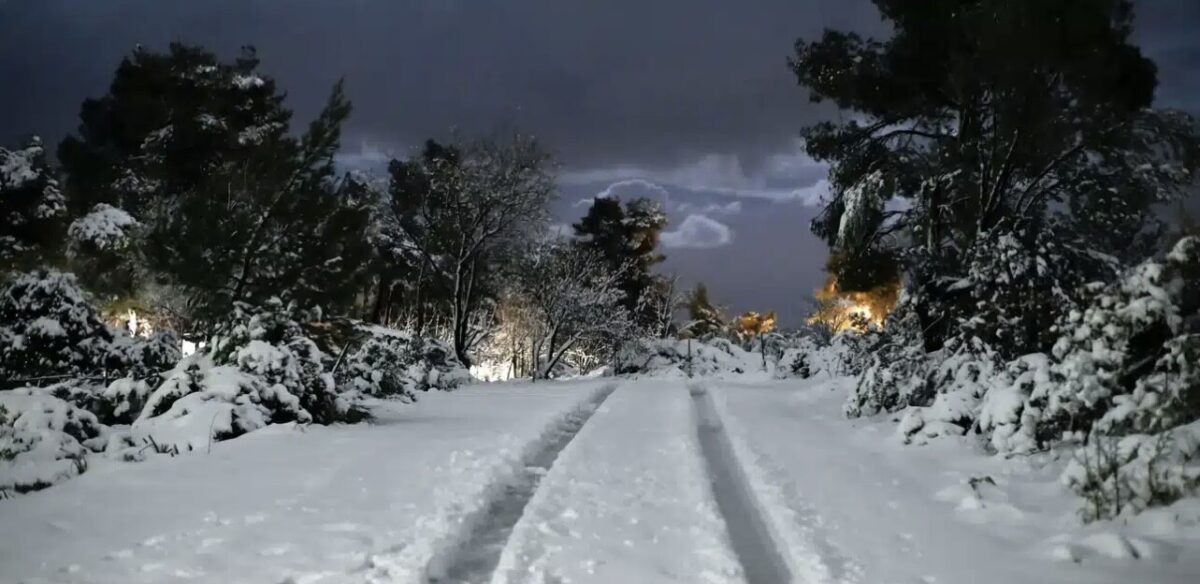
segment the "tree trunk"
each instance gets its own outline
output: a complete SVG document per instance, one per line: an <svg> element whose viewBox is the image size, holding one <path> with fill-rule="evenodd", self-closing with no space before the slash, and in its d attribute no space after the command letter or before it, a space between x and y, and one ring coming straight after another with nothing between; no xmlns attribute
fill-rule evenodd
<svg viewBox="0 0 1200 584"><path fill-rule="evenodd" d="M388 275L381 273L371 317L371 322L382 325L385 324L386 308L390 302L393 285L393 279Z"/></svg>

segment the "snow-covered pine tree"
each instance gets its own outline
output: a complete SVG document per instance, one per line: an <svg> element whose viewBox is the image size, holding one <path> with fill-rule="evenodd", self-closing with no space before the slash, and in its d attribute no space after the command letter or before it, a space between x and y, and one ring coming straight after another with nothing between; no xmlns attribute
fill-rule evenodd
<svg viewBox="0 0 1200 584"><path fill-rule="evenodd" d="M101 203L123 210L145 227L144 256L150 270L186 297L186 304L199 320L213 322L239 301L260 302L276 294L337 308L349 302L358 287L366 210L338 196L332 162L350 106L338 83L321 113L298 138L289 133L291 114L273 80L257 72L259 62L252 48L230 63L200 48L174 44L164 54L140 48L122 62L106 95L84 102L79 135L66 138L58 150L66 172L68 201L77 217L91 212Z"/></svg>
<svg viewBox="0 0 1200 584"><path fill-rule="evenodd" d="M14 150L0 148L0 274L13 270L33 268L55 257L61 244L67 205L53 173L49 168L40 138L34 137L22 148Z"/></svg>

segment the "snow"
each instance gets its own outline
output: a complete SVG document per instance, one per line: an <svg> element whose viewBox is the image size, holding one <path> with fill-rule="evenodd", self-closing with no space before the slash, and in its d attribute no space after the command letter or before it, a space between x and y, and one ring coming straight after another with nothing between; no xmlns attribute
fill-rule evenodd
<svg viewBox="0 0 1200 584"><path fill-rule="evenodd" d="M766 514L802 582L968 582L984 584L1083 582L1095 584L1138 582L1193 582L1200 571L1200 558L1194 552L1200 544L1200 511L1194 503L1179 502L1176 514L1157 513L1155 521L1138 516L1129 521L1082 524L1077 513L1079 501L1057 481L1064 461L1031 457L986 456L970 438L948 438L920 447L905 445L896 436L896 415L845 421L839 409L852 379L814 380L797 383L713 383L715 400L754 489L769 510Z"/></svg>
<svg viewBox="0 0 1200 584"><path fill-rule="evenodd" d="M0 502L0 582L58 583L121 582L469 582L516 583L586 582L1024 583L1193 583L1200 569L1200 499L1186 499L1114 521L1080 522L1080 500L1058 480L1070 459L1052 454L988 455L974 436L946 436L921 446L905 445L896 413L847 420L840 409L855 379L822 374L806 380L773 380L763 371L692 379L661 369L641 378L602 378L555 382L486 384L430 394L414 404L377 400L374 423L353 425L272 424L238 438L134 464L92 455L86 473L51 488ZM11 391L1 395L12 412L28 412L20 431L66 430L73 414L68 403ZM1012 426L1014 403L996 403L991 424ZM59 448L40 463L74 472ZM195 392L180 402L209 407ZM133 426L96 439L117 440Z"/></svg>
<svg viewBox="0 0 1200 584"><path fill-rule="evenodd" d="M514 531L492 582L498 584L561 582L638 582L653 574L656 582L696 583L743 582L737 561L724 535L723 524L713 501L700 451L688 388L680 381L644 380L624 384L605 402L549 470Z"/></svg>
<svg viewBox="0 0 1200 584"><path fill-rule="evenodd" d="M42 156L44 151L40 141L35 139L29 147L21 150L11 151L0 148L0 188L7 189L19 189L40 177L41 173L36 166L38 158Z"/></svg>
<svg viewBox="0 0 1200 584"><path fill-rule="evenodd" d="M488 502L488 486L522 464L524 451L567 414L586 402L603 382L570 384L488 385L433 395L415 405L382 404L374 423L334 427L275 425L232 441L213 443L212 451L155 457L138 464L95 459L85 474L51 488L0 503L0 582L157 582L183 580L194 582L359 582L385 564L398 581L414 581L446 541L455 538L464 518Z"/></svg>
<svg viewBox="0 0 1200 584"><path fill-rule="evenodd" d="M245 90L253 88L261 87L266 83L261 77L254 75L236 75L233 80L234 86L241 90Z"/></svg>

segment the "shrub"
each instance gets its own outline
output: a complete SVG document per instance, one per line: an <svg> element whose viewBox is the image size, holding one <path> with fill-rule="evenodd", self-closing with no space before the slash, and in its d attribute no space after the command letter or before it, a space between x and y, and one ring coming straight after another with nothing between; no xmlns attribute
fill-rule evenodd
<svg viewBox="0 0 1200 584"><path fill-rule="evenodd" d="M338 386L343 392L355 392L378 397L394 397L406 401L415 401L417 392L425 392L431 389L450 390L468 381L470 377L449 348L439 342L379 328L361 329L362 340L354 343L354 349L348 349L336 366L334 376Z"/></svg>

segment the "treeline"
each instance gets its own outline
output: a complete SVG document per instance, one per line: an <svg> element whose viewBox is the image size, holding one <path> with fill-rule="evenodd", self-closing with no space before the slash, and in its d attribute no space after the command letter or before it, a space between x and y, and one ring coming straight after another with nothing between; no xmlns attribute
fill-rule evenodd
<svg viewBox="0 0 1200 584"><path fill-rule="evenodd" d="M228 62L199 47L174 44L164 53L140 47L120 63L107 94L83 102L78 130L57 145L57 168L38 138L0 153L0 271L8 281L29 270L50 269L73 273L108 316L134 312L157 330L167 329L193 341L207 341L237 307L275 302L385 325L446 341L465 366L480 354L511 363L515 374L546 376L559 367L603 363L623 340L639 335L667 333L675 305L671 280L652 274L665 215L655 202L598 199L567 241L551 236L548 207L556 195L551 157L535 139L520 135L432 140L410 158L391 161L383 177L339 172L335 162L343 125L353 110L340 82L333 87L321 112L301 129L295 128L282 91L262 72L253 48Z"/></svg>
<svg viewBox="0 0 1200 584"><path fill-rule="evenodd" d="M892 282L903 283L903 297L884 326L861 341L860 381L846 406L851 416L908 410L902 430L910 442L940 435L978 434L997 452L1033 452L1076 443L1086 448L1068 481L1088 498L1087 518L1106 517L1167 502L1200 488L1189 462L1197 453L1190 429L1200 417L1200 295L1200 245L1163 221L1196 186L1197 126L1189 114L1153 108L1158 69L1130 40L1134 5L1127 0L916 2L874 0L892 33L881 41L838 30L796 45L790 67L814 101L828 101L853 115L805 129L807 153L828 164L835 195L812 226L833 250L828 268L844 292L867 292Z"/></svg>

